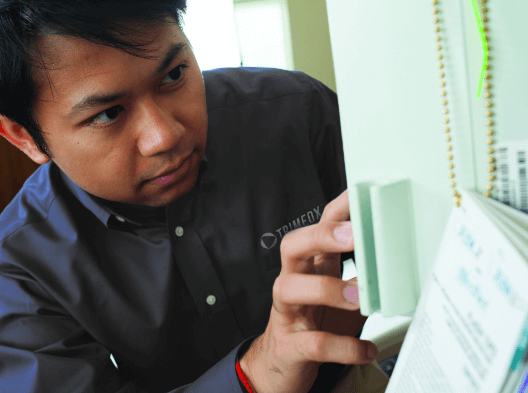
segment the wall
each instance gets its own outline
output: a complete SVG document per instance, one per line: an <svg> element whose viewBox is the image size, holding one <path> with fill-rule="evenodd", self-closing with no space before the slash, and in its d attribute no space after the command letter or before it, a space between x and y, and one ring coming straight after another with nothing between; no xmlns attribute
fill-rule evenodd
<svg viewBox="0 0 528 393"><path fill-rule="evenodd" d="M302 71L318 80L322 82L334 91L336 91L336 87L330 38L326 4L326 0L272 0L284 4L289 16L289 23L291 38L291 45L293 65L293 70ZM237 3L259 2L266 2L271 0L233 0L236 6ZM286 48L290 47L287 43Z"/></svg>
<svg viewBox="0 0 528 393"><path fill-rule="evenodd" d="M302 71L322 82L334 91L336 90L332 51L331 47L326 2L325 0L288 0L288 7L289 13L294 66L296 70Z"/></svg>

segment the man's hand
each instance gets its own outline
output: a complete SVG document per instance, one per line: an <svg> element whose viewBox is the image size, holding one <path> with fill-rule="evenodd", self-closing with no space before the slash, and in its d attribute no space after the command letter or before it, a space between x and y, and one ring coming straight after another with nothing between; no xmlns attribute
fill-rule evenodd
<svg viewBox="0 0 528 393"><path fill-rule="evenodd" d="M257 393L301 393L308 392L316 379L319 366L326 361L344 364L369 364L377 354L377 349L371 342L354 338L367 319L359 313L359 303L348 302L344 295L346 288L351 285L357 287L357 279L343 281L340 276L340 253L354 250L353 237L341 242L334 235L334 230L345 224L351 225L348 201L348 193L346 189L340 196L327 205L319 223L290 232L283 239L281 245L282 270L273 287L273 305L266 331L254 341L250 348L240 361L242 370ZM374 356L368 356L369 344L375 348Z"/></svg>

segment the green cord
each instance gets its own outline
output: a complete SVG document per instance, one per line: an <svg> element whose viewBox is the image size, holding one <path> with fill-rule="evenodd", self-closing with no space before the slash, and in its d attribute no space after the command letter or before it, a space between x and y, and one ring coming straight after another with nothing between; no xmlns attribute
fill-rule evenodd
<svg viewBox="0 0 528 393"><path fill-rule="evenodd" d="M483 23L480 14L476 0L472 0L473 9L476 20L481 38L482 42L482 47L484 52L484 56L479 81L476 98L479 99L482 93L483 81L484 79L488 61L488 47L483 27Z"/></svg>

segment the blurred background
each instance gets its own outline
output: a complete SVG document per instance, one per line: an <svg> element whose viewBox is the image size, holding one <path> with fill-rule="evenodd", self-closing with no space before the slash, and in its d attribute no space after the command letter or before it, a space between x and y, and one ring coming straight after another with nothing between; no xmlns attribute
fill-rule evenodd
<svg viewBox="0 0 528 393"><path fill-rule="evenodd" d="M326 5L326 0L188 0L188 10L185 19L184 31L191 43L202 71L226 67L268 67L302 71L319 80L336 92L336 88ZM39 166L0 136L0 213L4 209L20 189L26 180Z"/></svg>

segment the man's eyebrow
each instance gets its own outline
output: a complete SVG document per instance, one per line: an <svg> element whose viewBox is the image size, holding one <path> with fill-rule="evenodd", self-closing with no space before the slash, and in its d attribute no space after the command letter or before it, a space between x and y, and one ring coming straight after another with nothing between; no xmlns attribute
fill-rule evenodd
<svg viewBox="0 0 528 393"><path fill-rule="evenodd" d="M81 112L88 110L95 107L105 105L120 99L127 94L123 92L124 93L104 94L95 94L84 97L81 101L74 105L70 113L66 116L68 119L72 119Z"/></svg>
<svg viewBox="0 0 528 393"><path fill-rule="evenodd" d="M123 98L127 94L124 92L117 93L105 93L86 96L79 102L73 106L71 112L65 117L71 119L78 115L79 113L93 108L99 106L105 105ZM182 52L188 49L188 45L182 42L175 44L171 44L165 56L154 74L158 77L163 71L167 69L176 57Z"/></svg>
<svg viewBox="0 0 528 393"><path fill-rule="evenodd" d="M172 43L163 60L160 65L156 71L156 76L158 76L165 70L166 70L176 57L182 52L188 49L188 45L183 42L180 42L176 44Z"/></svg>

